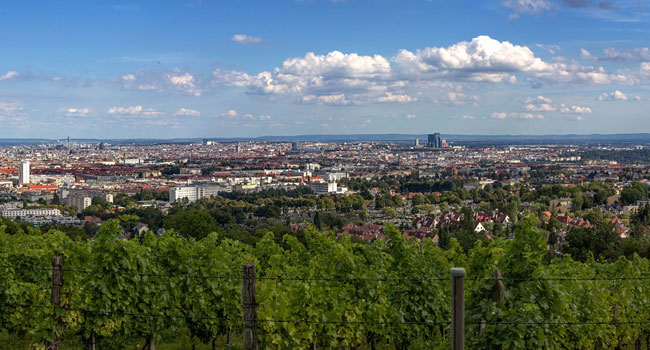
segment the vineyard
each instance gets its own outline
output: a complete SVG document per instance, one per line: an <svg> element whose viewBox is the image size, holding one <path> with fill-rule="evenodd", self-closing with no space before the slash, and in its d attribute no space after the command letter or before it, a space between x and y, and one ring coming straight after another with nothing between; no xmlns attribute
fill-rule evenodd
<svg viewBox="0 0 650 350"><path fill-rule="evenodd" d="M163 337L185 336L215 346L242 335L242 264L256 265L257 330L261 349L450 349L451 300L450 267L461 266L467 270L465 293L466 317L465 345L469 349L605 349L647 347L650 334L650 261L640 258L604 263L591 259L585 263L573 261L571 257L548 259L545 240L529 220L522 220L515 229L514 240L497 240L464 253L453 239L449 250L438 249L432 241L408 242L393 228L387 228L389 238L368 244L355 242L347 237L336 238L311 229L302 240L287 235L279 245L270 233L254 246L212 235L196 242L170 233L159 237L147 234L142 240L120 240L119 221L110 221L102 225L95 240L76 241L57 231L44 234L0 234L0 319L2 330L16 339L26 339L34 348L45 349L58 339L75 339L100 349L120 349L125 344L139 341L152 345ZM62 255L59 305L52 305L53 257Z"/></svg>

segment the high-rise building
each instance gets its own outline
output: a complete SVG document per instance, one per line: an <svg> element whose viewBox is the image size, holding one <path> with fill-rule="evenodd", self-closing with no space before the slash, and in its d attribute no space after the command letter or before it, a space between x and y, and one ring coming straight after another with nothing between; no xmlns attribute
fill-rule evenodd
<svg viewBox="0 0 650 350"><path fill-rule="evenodd" d="M67 206L72 206L77 208L77 212L80 213L87 208L92 205L92 199L91 197L80 194L77 194L73 195L69 195L66 199L65 201Z"/></svg>
<svg viewBox="0 0 650 350"><path fill-rule="evenodd" d="M435 133L433 134L428 134L428 141L427 146L431 148L437 148L435 149L442 148L443 145L440 133Z"/></svg>
<svg viewBox="0 0 650 350"><path fill-rule="evenodd" d="M19 183L24 184L26 184L30 183L30 162L28 161L23 161L20 163L19 172Z"/></svg>

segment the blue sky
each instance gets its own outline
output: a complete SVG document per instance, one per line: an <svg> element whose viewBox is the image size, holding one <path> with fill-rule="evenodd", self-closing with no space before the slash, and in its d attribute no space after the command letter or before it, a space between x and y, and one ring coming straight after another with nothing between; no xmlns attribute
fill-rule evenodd
<svg viewBox="0 0 650 350"><path fill-rule="evenodd" d="M88 137L129 138L210 137L352 133L389 133L538 134L649 132L650 88L650 0L493 0L479 1L451 0L330 0L218 1L214 0L134 1L67 1L63 3L7 0L0 3L0 41L4 44L0 60L0 137Z"/></svg>

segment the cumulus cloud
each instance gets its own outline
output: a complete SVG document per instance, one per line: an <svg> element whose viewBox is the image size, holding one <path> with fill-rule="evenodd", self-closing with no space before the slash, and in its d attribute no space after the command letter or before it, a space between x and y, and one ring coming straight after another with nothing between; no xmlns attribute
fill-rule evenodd
<svg viewBox="0 0 650 350"><path fill-rule="evenodd" d="M458 106L469 105L478 106L478 102L482 99L479 96L466 94L459 90L455 90L457 91L452 91L445 93L442 97L438 99L434 99L434 102L450 105Z"/></svg>
<svg viewBox="0 0 650 350"><path fill-rule="evenodd" d="M650 48L646 47L639 47L637 48L627 49L605 48L600 56L592 54L592 53L585 49L581 49L581 57L585 59L593 60L598 61L650 61Z"/></svg>
<svg viewBox="0 0 650 350"><path fill-rule="evenodd" d="M68 117L84 117L91 116L93 113L91 109L89 108L81 108L71 107L67 108L60 108L58 112Z"/></svg>
<svg viewBox="0 0 650 350"><path fill-rule="evenodd" d="M526 98L525 102L524 109L529 112L554 112L557 108L552 105L552 100L541 95L536 97L530 97Z"/></svg>
<svg viewBox="0 0 650 350"><path fill-rule="evenodd" d="M462 115L460 118L460 119L465 120L474 120L475 118L474 116L470 115Z"/></svg>
<svg viewBox="0 0 650 350"><path fill-rule="evenodd" d="M540 114L528 113L523 113L513 112L509 113L503 112L493 112L490 117L493 119L505 120L506 119L519 119L523 120L540 119L544 119L544 116Z"/></svg>
<svg viewBox="0 0 650 350"><path fill-rule="evenodd" d="M499 41L486 36L479 36L468 42L463 41L446 48L426 48L415 53L405 50L400 51L394 60L399 65L406 71L420 76L430 74L434 77L447 77L461 80L493 82L516 82L516 74L523 74L529 76L533 81L541 79L551 83L585 83L604 84L612 82L629 83L629 77L623 74L613 74L607 71L602 67L584 66L574 62L570 63L560 61L546 62L535 56L532 50L525 46L515 45L506 41Z"/></svg>
<svg viewBox="0 0 650 350"><path fill-rule="evenodd" d="M10 71L2 75L0 75L0 81L3 81L13 79L19 76L19 73L15 71Z"/></svg>
<svg viewBox="0 0 650 350"><path fill-rule="evenodd" d="M0 122L4 125L10 125L20 127L25 127L29 126L27 114L24 109L19 103L13 102L6 102L0 101Z"/></svg>
<svg viewBox="0 0 650 350"><path fill-rule="evenodd" d="M413 114L407 114L406 117L408 119L413 119L417 118L417 115Z"/></svg>
<svg viewBox="0 0 650 350"><path fill-rule="evenodd" d="M624 93L619 90L616 90L612 92L605 92L599 96L598 96L597 100L600 101L608 101L621 100L628 101L626 100L635 101L639 101L641 98L638 96L628 95Z"/></svg>
<svg viewBox="0 0 650 350"><path fill-rule="evenodd" d="M112 107L108 109L107 113L110 115L135 116L144 116L149 117L158 116L162 114L162 113L154 109L148 108L144 108L140 105L135 106L123 107Z"/></svg>
<svg viewBox="0 0 650 350"><path fill-rule="evenodd" d="M535 44L535 46L544 50L550 53L551 54L555 54L562 49L561 48L559 45L552 45L554 44L548 45L541 44L537 43L539 44Z"/></svg>
<svg viewBox="0 0 650 350"><path fill-rule="evenodd" d="M491 118L494 119L506 119L508 116L508 114L504 112L494 112L491 114Z"/></svg>
<svg viewBox="0 0 650 350"><path fill-rule="evenodd" d="M528 104L551 104L552 102L552 100L551 99L540 95L540 96L526 98L525 102Z"/></svg>
<svg viewBox="0 0 650 350"><path fill-rule="evenodd" d="M298 102L343 105L376 102L412 102L416 99L404 93L405 88L419 89L451 82L517 83L519 75L524 76L534 86L540 86L542 82L566 84L571 83L599 84L616 83L631 84L630 75L608 72L602 67L587 66L561 60L545 61L535 55L529 47L493 39L488 36L479 36L469 41L463 41L447 47L429 47L415 51L401 50L393 57L389 58L379 55L360 55L353 53L348 54L337 51L322 55L308 52L305 56L285 59L281 65L271 70L252 74L240 71L218 69L212 72L212 84L243 88L250 94L286 95ZM476 103L471 96L463 95L462 91L454 91L442 102L455 104L464 99L463 103Z"/></svg>
<svg viewBox="0 0 650 350"><path fill-rule="evenodd" d="M506 0L502 2L503 6L510 8L513 12L510 16L511 19L517 18L522 14L535 14L556 9L555 3L550 0Z"/></svg>
<svg viewBox="0 0 650 350"><path fill-rule="evenodd" d="M177 68L171 71L151 71L145 70L132 74L124 74L121 78L112 80L121 84L124 89L133 89L143 91L153 91L165 93L181 93L194 96L201 96L202 92L200 80L191 74L181 69Z"/></svg>
<svg viewBox="0 0 650 350"><path fill-rule="evenodd" d="M640 73L644 75L650 75L650 62L644 62L640 64Z"/></svg>
<svg viewBox="0 0 650 350"><path fill-rule="evenodd" d="M481 81L496 82L511 81L514 72L542 72L550 69L549 65L539 58L527 47L512 44L506 41L501 42L486 36L478 36L469 42L463 41L446 48L442 47L427 48L419 50L414 53L406 50L401 50L394 59L405 71L417 74L436 73L445 76L454 76L458 78L473 81Z"/></svg>
<svg viewBox="0 0 650 350"><path fill-rule="evenodd" d="M574 105L572 106L568 106L564 104L560 104L560 111L561 113L570 114L591 114L592 112L591 108L589 107L578 106Z"/></svg>
<svg viewBox="0 0 650 350"><path fill-rule="evenodd" d="M344 94L335 94L333 95L321 95L323 96L309 95L303 96L302 102L307 103L323 104L328 105L333 105L342 106L351 104L352 102L348 100Z"/></svg>
<svg viewBox="0 0 650 350"><path fill-rule="evenodd" d="M185 108L181 108L175 112L174 115L175 116L199 116L201 115L200 111L192 109Z"/></svg>
<svg viewBox="0 0 650 350"><path fill-rule="evenodd" d="M524 107L525 110L531 112L551 112L556 110L556 106L555 108L554 106L549 104L544 103L542 104L536 104L538 105L532 104L526 104Z"/></svg>
<svg viewBox="0 0 650 350"><path fill-rule="evenodd" d="M363 56L355 54L345 54L334 50L326 55L319 55L312 53L308 53L303 57L288 58L278 67L271 71L266 71L253 75L238 71L214 70L213 75L214 83L219 84L238 87L246 87L248 92L254 94L291 94L301 96L301 102L315 102L331 104L347 104L352 103L342 96L347 92L356 95L376 95L376 99L382 96L386 97L387 86L395 82L391 77L391 66L389 61L380 55L370 56Z"/></svg>
<svg viewBox="0 0 650 350"><path fill-rule="evenodd" d="M219 115L222 118L227 119L233 121L239 120L250 121L267 121L272 119L270 115L260 115L256 116L252 114L248 113L242 114L238 113L235 109L231 109Z"/></svg>
<svg viewBox="0 0 650 350"><path fill-rule="evenodd" d="M260 37L243 34L236 34L231 37L231 41L242 44L249 44L260 43L264 40Z"/></svg>
<svg viewBox="0 0 650 350"><path fill-rule="evenodd" d="M221 114L221 117L233 118L238 116L238 114L236 110L232 109L229 110Z"/></svg>
<svg viewBox="0 0 650 350"><path fill-rule="evenodd" d="M418 99L405 94L394 94L390 92L386 92L385 96L383 96L378 98L378 102L392 102L403 103L416 102L417 100Z"/></svg>

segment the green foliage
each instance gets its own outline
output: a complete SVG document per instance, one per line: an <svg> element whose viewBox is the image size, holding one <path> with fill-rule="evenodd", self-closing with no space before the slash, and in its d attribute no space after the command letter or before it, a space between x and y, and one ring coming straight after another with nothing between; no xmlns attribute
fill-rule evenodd
<svg viewBox="0 0 650 350"><path fill-rule="evenodd" d="M565 252L569 254L574 258L581 261L586 261L591 256L601 259L609 260L614 259L621 255L620 248L620 241L618 236L611 225L607 224L602 224L597 227L592 229L580 228L573 228L568 231L566 238L566 245Z"/></svg>
<svg viewBox="0 0 650 350"><path fill-rule="evenodd" d="M217 230L216 220L205 211L197 210L188 210L167 216L164 221L163 225L165 229L173 229L183 234L196 239L201 239L207 236L208 234Z"/></svg>
<svg viewBox="0 0 650 350"><path fill-rule="evenodd" d="M546 238L533 216L521 220L513 229L513 240L498 239L487 244L479 242L465 254L455 237L445 238L448 249L443 251L427 238L421 242L409 242L391 224L385 227L386 238L363 244L346 237L337 238L309 227L301 238L267 231L253 246L210 233L196 240L167 233L159 238L147 233L141 240L121 240L122 226L130 217L104 222L94 240L73 240L60 231L7 234L0 222L0 321L3 331L15 338L28 339L34 348L43 350L52 339L53 309L45 306L50 298L49 268L54 255L64 256L63 309L58 311L64 320L66 338L88 339L93 334L101 348L119 349L145 338L165 339L184 332L205 343L235 332L241 327L241 265L248 262L257 265L257 298L262 349L306 349L315 344L322 349L358 348L367 344L387 345L399 349L443 349L449 347L450 292L449 269L458 265L466 268L467 349L611 349L632 344L637 337L650 335L647 323L650 312L650 280L637 278L650 275L650 261L632 253L628 259L597 263L588 253L581 262L568 257L546 261ZM490 278L497 270L504 276L504 300L495 298L496 281ZM598 280L609 276L623 279Z"/></svg>

